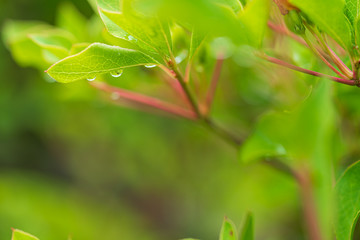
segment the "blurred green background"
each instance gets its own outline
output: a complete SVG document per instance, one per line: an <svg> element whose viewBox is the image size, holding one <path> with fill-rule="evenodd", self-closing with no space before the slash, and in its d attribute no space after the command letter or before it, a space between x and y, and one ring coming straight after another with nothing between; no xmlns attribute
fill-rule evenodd
<svg viewBox="0 0 360 240"><path fill-rule="evenodd" d="M255 214L256 239L304 239L300 205L296 187L292 180L261 164L243 165L237 159L238 152L200 126L189 121L141 112L117 106L109 102L104 95L91 88L86 81L72 84L51 83L45 80L43 73L34 69L17 65L2 42L0 52L0 239L11 239L11 227L21 229L37 236L42 240L64 240L71 236L73 240L118 239L178 239L188 237L203 239L216 239L224 216L229 216L239 227L244 215L249 211ZM245 135L250 133L258 116L270 109L281 109L298 104L310 92L302 74L298 80L290 81L294 74L279 69L253 68L255 61L248 58L246 49L240 49L238 53L226 60L214 109L215 118L236 133ZM37 20L54 24L61 0L0 0L0 23L5 23L8 19L25 20ZM126 71L118 84L133 89L151 89L159 86L153 70ZM281 39L281 43L273 44L275 49L290 47L299 50L294 57L301 64L317 64L306 62L300 56L310 55L294 42ZM86 0L72 0L73 4L88 18L94 15ZM139 75L147 80L144 84Z"/></svg>

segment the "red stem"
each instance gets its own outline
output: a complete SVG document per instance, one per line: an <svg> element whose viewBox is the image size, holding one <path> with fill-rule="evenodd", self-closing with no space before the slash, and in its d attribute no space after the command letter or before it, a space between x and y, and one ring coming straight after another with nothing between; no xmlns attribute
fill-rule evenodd
<svg viewBox="0 0 360 240"><path fill-rule="evenodd" d="M338 56L328 45L326 45L331 53L332 58L333 56L334 61L342 65L345 70L345 71L352 72L347 66Z"/></svg>
<svg viewBox="0 0 360 240"><path fill-rule="evenodd" d="M281 34L287 35L292 38L296 41L303 45L307 47L309 47L307 43L300 37L287 29L287 28L280 25L277 25L272 22L268 21L268 26L273 30ZM316 48L323 57L328 58L327 54L320 48L317 48L316 46Z"/></svg>
<svg viewBox="0 0 360 240"><path fill-rule="evenodd" d="M295 34L291 32L286 28L280 25L278 25L272 22L268 21L268 26L273 30L279 33L290 36L292 38L296 41L305 46L307 46L306 42L301 38Z"/></svg>
<svg viewBox="0 0 360 240"><path fill-rule="evenodd" d="M94 87L98 89L102 90L106 92L119 94L120 98L127 100L131 102L146 106L161 110L168 113L178 116L193 120L196 120L197 118L194 112L191 111L170 103L164 102L158 99L137 93L126 90L119 88L114 87L101 82L91 82L90 84Z"/></svg>
<svg viewBox="0 0 360 240"><path fill-rule="evenodd" d="M321 52L316 49L312 44L308 38L304 35L303 37L307 43L307 44L310 48L325 64L334 72L339 76L342 78L346 79L347 77L340 72L327 61L325 57L321 54ZM320 42L320 41L316 35L315 38L316 37L318 42Z"/></svg>
<svg viewBox="0 0 360 240"><path fill-rule="evenodd" d="M353 86L357 84L354 81L340 78L331 76L326 74L321 73L306 69L293 65L289 63L276 58L271 57L266 55L261 55L262 58L270 62L286 67L290 69L314 76L327 78L333 81L348 85Z"/></svg>

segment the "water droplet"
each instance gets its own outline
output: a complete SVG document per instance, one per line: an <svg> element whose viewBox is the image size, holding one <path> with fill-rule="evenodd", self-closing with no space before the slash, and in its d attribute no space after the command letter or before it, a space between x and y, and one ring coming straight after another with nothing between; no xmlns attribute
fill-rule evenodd
<svg viewBox="0 0 360 240"><path fill-rule="evenodd" d="M96 76L92 77L87 78L88 81L94 81L96 78Z"/></svg>
<svg viewBox="0 0 360 240"><path fill-rule="evenodd" d="M158 65L148 64L144 66L147 68L153 68L157 66Z"/></svg>
<svg viewBox="0 0 360 240"><path fill-rule="evenodd" d="M136 40L133 36L129 35L128 38L129 41L133 41L137 42L137 38Z"/></svg>
<svg viewBox="0 0 360 240"><path fill-rule="evenodd" d="M185 50L186 51L182 51L179 55L175 57L175 61L178 65L179 64L187 57L188 52Z"/></svg>
<svg viewBox="0 0 360 240"><path fill-rule="evenodd" d="M175 60L177 64L178 64L182 62L182 58L180 56L176 56L178 57L175 57Z"/></svg>
<svg viewBox="0 0 360 240"><path fill-rule="evenodd" d="M116 92L113 92L111 95L111 99L114 100L118 100L120 98L120 94Z"/></svg>
<svg viewBox="0 0 360 240"><path fill-rule="evenodd" d="M110 73L112 77L118 78L119 77L123 74L123 70L118 70Z"/></svg>

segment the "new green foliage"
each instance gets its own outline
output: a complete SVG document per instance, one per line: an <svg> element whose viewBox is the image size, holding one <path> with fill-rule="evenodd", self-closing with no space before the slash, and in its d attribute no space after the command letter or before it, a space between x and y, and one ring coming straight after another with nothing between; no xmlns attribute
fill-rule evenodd
<svg viewBox="0 0 360 240"><path fill-rule="evenodd" d="M13 230L12 239L10 240L39 240L39 239L27 233L20 230L15 229Z"/></svg>
<svg viewBox="0 0 360 240"><path fill-rule="evenodd" d="M124 68L150 64L159 64L157 61L146 55L136 50L124 49L119 47L106 45L99 43L94 43L84 50L77 54L64 59L58 62L49 68L47 72L51 77L60 82L66 83L84 79L93 79L101 74L108 73L112 73L120 70Z"/></svg>
<svg viewBox="0 0 360 240"><path fill-rule="evenodd" d="M290 2L296 6L308 16L312 22L319 26L319 28L326 32L328 34L343 47L350 51L351 51L352 47L351 31L349 23L346 18L343 11L344 7L344 0L315 0L317 1L309 0L290 0Z"/></svg>
<svg viewBox="0 0 360 240"><path fill-rule="evenodd" d="M115 31L112 23L115 23L119 27L114 35L122 38L127 37L131 41L139 41L137 44L146 49L159 53L160 55L169 57L171 55L172 45L170 30L168 22L158 18L157 16L151 16L140 13L133 9L131 4L132 0L124 0L121 9L108 8L106 9L100 9L101 13L108 18L103 18L105 25L108 25L109 32L111 33ZM125 32L121 32L122 29Z"/></svg>
<svg viewBox="0 0 360 240"><path fill-rule="evenodd" d="M87 19L76 9L74 5L68 2L63 2L60 6L58 12L56 20L57 24L57 26L65 30L66 30L72 34L76 37L78 41L88 41L89 36L87 31L88 25Z"/></svg>
<svg viewBox="0 0 360 240"><path fill-rule="evenodd" d="M206 34L205 34L196 28L194 27L192 32L189 53L188 61L191 62L192 62L194 55L196 54L203 43L206 37Z"/></svg>
<svg viewBox="0 0 360 240"><path fill-rule="evenodd" d="M254 132L241 148L240 156L241 160L246 162L265 159L268 157L280 157L285 161L296 169L301 165L311 166L312 177L317 180L313 190L316 196L316 200L318 208L317 214L320 216L321 230L325 236L329 236L332 204L331 187L331 163L333 156L332 140L334 136L335 116L334 108L331 99L331 88L329 83L321 82L313 91L306 101L294 111L290 112L273 112L262 117L256 127Z"/></svg>
<svg viewBox="0 0 360 240"><path fill-rule="evenodd" d="M320 140L331 133L334 125L334 116L333 107L331 101L331 92L329 84L322 82L319 86L314 89L309 98L304 101L295 111L289 112L271 112L263 116L258 123L253 134L245 143L242 147L240 157L243 161L247 162L262 158L271 157L286 156L292 160L296 161L314 158L318 151L330 151L325 147L326 143Z"/></svg>
<svg viewBox="0 0 360 240"><path fill-rule="evenodd" d="M242 228L242 231L240 235L240 240L254 240L254 234L253 217L251 213L248 213L245 218Z"/></svg>
<svg viewBox="0 0 360 240"><path fill-rule="evenodd" d="M355 21L359 18L360 14L360 1L358 0L345 0L345 13L349 20L352 25L356 22Z"/></svg>
<svg viewBox="0 0 360 240"><path fill-rule="evenodd" d="M353 236L354 229L360 212L360 162L358 161L349 167L342 176L339 180L336 185L335 191L337 202L337 213L336 232L337 240L346 240L355 239L359 236Z"/></svg>
<svg viewBox="0 0 360 240"><path fill-rule="evenodd" d="M43 32L51 28L50 26L40 22L34 22L12 21L6 22L2 33L5 42L11 51L13 57L20 65L25 66L30 66L42 68L46 68L49 63L42 57L43 53L41 47L32 40L29 36L32 34L38 34Z"/></svg>
<svg viewBox="0 0 360 240"><path fill-rule="evenodd" d="M242 10L243 10L243 6L241 2L238 0L213 0L217 3L222 4L226 6L228 6L236 13L237 13Z"/></svg>
<svg viewBox="0 0 360 240"><path fill-rule="evenodd" d="M244 11L239 13L239 17L240 21L242 21L246 28L243 32L247 35L249 40L250 40L249 44L256 47L260 47L262 43L264 33L266 28L269 15L270 1L268 0L253 0L246 5Z"/></svg>
<svg viewBox="0 0 360 240"><path fill-rule="evenodd" d="M237 234L236 228L234 223L226 217L225 217L221 228L219 240L236 240L238 239Z"/></svg>

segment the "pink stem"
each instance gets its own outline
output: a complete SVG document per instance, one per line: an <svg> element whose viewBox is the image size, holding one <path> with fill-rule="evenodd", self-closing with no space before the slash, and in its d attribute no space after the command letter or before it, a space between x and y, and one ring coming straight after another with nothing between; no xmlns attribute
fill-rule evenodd
<svg viewBox="0 0 360 240"><path fill-rule="evenodd" d="M304 34L304 38L307 43L307 44L310 48L324 63L334 72L339 76L346 79L347 77L340 72L328 62L325 58L311 43L305 35ZM315 38L316 37L318 42L320 42L320 41L316 35Z"/></svg>
<svg viewBox="0 0 360 240"><path fill-rule="evenodd" d="M175 105L170 103L164 102L158 99L137 93L126 90L119 88L114 87L101 82L91 82L90 84L94 87L98 89L102 90L106 92L119 94L120 98L127 100L131 102L161 110L168 113L178 116L193 120L197 119L196 114L191 111Z"/></svg>
<svg viewBox="0 0 360 240"><path fill-rule="evenodd" d="M305 46L307 46L306 42L298 36L295 34L291 32L286 28L280 25L278 25L270 21L267 22L268 26L273 30L279 33L290 36L292 38L301 44Z"/></svg>
<svg viewBox="0 0 360 240"><path fill-rule="evenodd" d="M307 47L309 47L308 45L302 38L288 30L288 29L280 25L277 25L270 21L268 21L268 26L273 30L281 34L287 35L292 38L296 41L303 45ZM322 55L326 58L328 58L328 57L324 51L320 48L316 48L319 52Z"/></svg>
<svg viewBox="0 0 360 240"><path fill-rule="evenodd" d="M350 72L352 72L347 66L338 56L328 45L327 46L331 53L333 58L334 58L335 61L335 58L337 62L341 64L344 68L345 69Z"/></svg>
<svg viewBox="0 0 360 240"><path fill-rule="evenodd" d="M264 55L261 57L268 61L282 66L286 67L290 69L314 76L327 78L336 82L338 82L344 84L353 86L357 84L354 81L340 78L317 72L302 68L291 64L276 58L271 57L266 55Z"/></svg>

